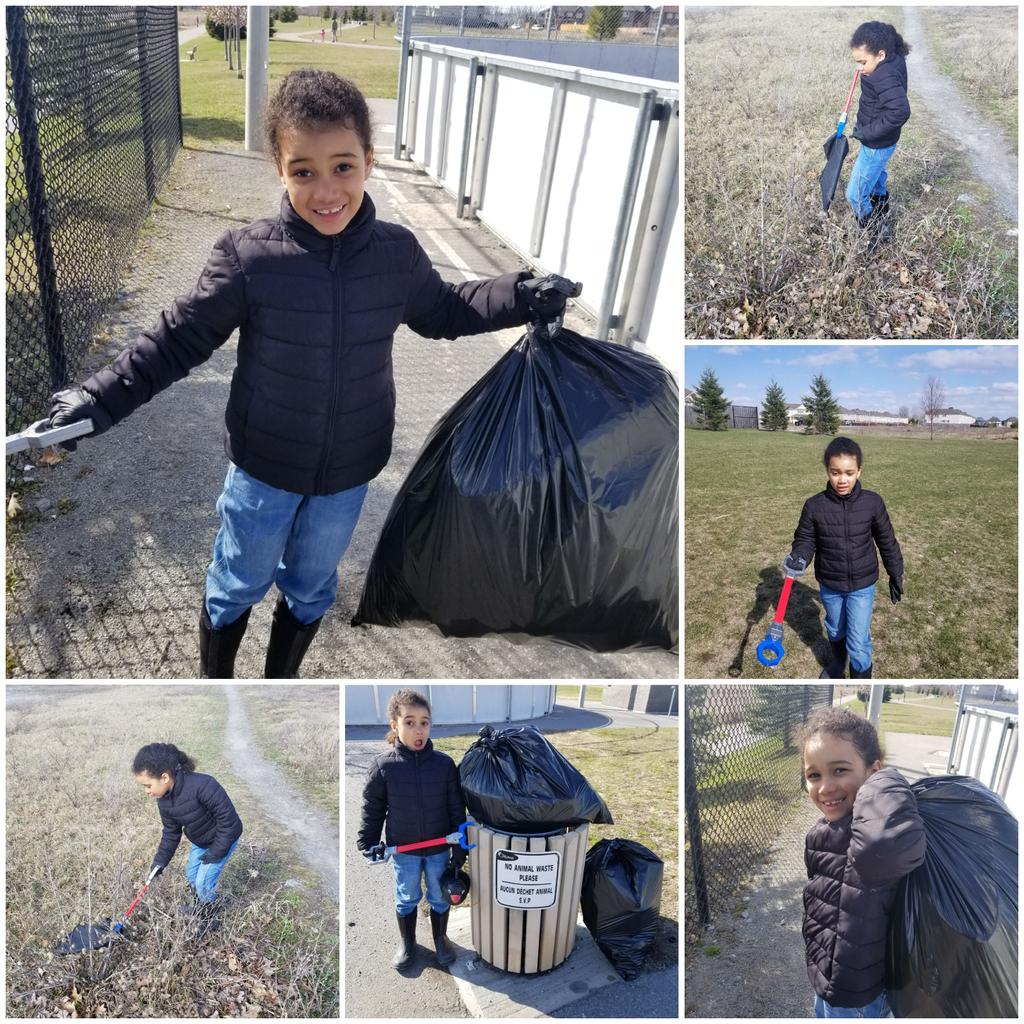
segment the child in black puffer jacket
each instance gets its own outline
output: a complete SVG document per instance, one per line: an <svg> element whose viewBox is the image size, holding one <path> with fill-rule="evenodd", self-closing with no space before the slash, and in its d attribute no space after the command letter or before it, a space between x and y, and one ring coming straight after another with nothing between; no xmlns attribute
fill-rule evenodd
<svg viewBox="0 0 1024 1024"><path fill-rule="evenodd" d="M863 458L859 445L849 438L837 437L827 447L823 456L829 479L825 490L805 501L791 549L782 566L789 576L801 577L813 557L820 595L826 614L825 624L831 647L831 659L820 678L844 678L849 655L851 678L872 678L873 655L870 627L876 584L879 577L876 544L889 576L889 591L892 604L901 601L903 593L903 557L883 500L877 493L863 489L859 481Z"/></svg>
<svg viewBox="0 0 1024 1024"><path fill-rule="evenodd" d="M906 779L895 769L882 767L883 755L874 725L845 708L831 707L814 712L796 736L802 755L805 787L813 804L824 817L806 834L805 859L809 881L805 887L803 929L809 978L815 993L815 1017L893 1017L885 992L885 954L889 920L900 880L924 862L927 838L915 797Z"/></svg>
<svg viewBox="0 0 1024 1024"><path fill-rule="evenodd" d="M850 40L852 55L860 70L860 99L853 137L861 142L861 148L852 170L846 194L854 216L862 227L870 225L875 230L874 247L888 237L889 199L886 167L895 150L902 128L911 115L907 92L908 81L905 57L910 53L910 47L891 24L868 22L859 26Z"/></svg>
<svg viewBox="0 0 1024 1024"><path fill-rule="evenodd" d="M416 911L422 897L421 879L425 879L433 936L438 964L445 967L456 959L446 936L449 906L440 881L450 864L457 869L465 862L466 851L455 847L450 855L442 837L454 833L465 820L465 804L455 763L449 756L434 749L429 737L431 708L425 696L411 689L400 689L390 696L387 712L390 730L385 740L395 748L376 757L368 770L357 847L370 862L378 862L381 831L386 826L386 845L392 847L441 838L441 844L410 853L395 853L392 858L396 884L396 915L402 942L391 963L399 971L412 965L415 958Z"/></svg>

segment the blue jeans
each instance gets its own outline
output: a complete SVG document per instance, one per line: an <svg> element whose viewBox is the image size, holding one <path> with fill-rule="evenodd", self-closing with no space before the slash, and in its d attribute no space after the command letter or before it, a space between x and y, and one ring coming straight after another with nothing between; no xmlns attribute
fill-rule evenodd
<svg viewBox="0 0 1024 1024"><path fill-rule="evenodd" d="M816 1018L886 1018L893 1017L884 990L876 999L866 1006L858 1008L833 1007L816 994L814 1009Z"/></svg>
<svg viewBox="0 0 1024 1024"><path fill-rule="evenodd" d="M862 218L868 215L871 211L870 195L882 196L887 194L887 178L886 165L896 149L896 144L880 149L874 149L862 144L857 158L852 169L846 192L846 196L851 206L854 216Z"/></svg>
<svg viewBox="0 0 1024 1024"><path fill-rule="evenodd" d="M415 854L393 854L392 859L396 883L396 908L398 915L404 917L415 912L422 898L421 876L425 877L428 902L433 910L441 915L451 909L441 889L440 877L448 866L449 858L446 853L432 856L419 856Z"/></svg>
<svg viewBox="0 0 1024 1024"><path fill-rule="evenodd" d="M875 585L848 592L841 592L830 589L819 581L819 590L826 614L825 626L830 640L837 641L845 636L851 666L859 671L865 671L872 663L872 643L870 635L870 628L875 592Z"/></svg>
<svg viewBox="0 0 1024 1024"><path fill-rule="evenodd" d="M215 900L217 883L227 861L238 844L237 839L229 849L227 854L221 860L211 864L203 864L201 859L207 850L193 845L187 862L186 873L188 881L196 893L199 902L210 903Z"/></svg>
<svg viewBox="0 0 1024 1024"><path fill-rule="evenodd" d="M236 621L248 608L260 602L275 582L285 598L292 615L305 626L321 618L334 601L337 593L337 567L348 546L360 514L368 484L325 496L304 496L263 484L232 463L228 468L223 491L216 505L222 524L216 538L206 581L206 606L213 627L220 629Z"/></svg>

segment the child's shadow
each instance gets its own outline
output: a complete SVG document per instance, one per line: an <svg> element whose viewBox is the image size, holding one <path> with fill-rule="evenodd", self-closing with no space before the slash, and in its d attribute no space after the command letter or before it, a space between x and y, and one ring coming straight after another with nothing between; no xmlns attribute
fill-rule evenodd
<svg viewBox="0 0 1024 1024"><path fill-rule="evenodd" d="M802 584L798 578L792 586L784 621L785 631L783 645L787 648L798 640L813 651L819 664L823 667L829 662L831 656L820 619L820 599L814 590ZM779 566L771 566L760 571L761 582L756 586L754 602L746 617L746 629L735 656L728 669L731 678L744 675L743 666L753 629L758 626L761 632L752 639L754 647L749 656L756 659L756 647L764 637L767 628L763 620L770 608L773 615L785 577Z"/></svg>

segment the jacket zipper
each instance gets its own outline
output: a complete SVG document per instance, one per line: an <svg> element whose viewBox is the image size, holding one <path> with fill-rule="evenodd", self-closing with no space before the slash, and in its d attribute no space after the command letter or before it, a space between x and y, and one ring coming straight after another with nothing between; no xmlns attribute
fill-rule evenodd
<svg viewBox="0 0 1024 1024"><path fill-rule="evenodd" d="M419 753L414 751L415 769L417 796L417 805L419 809L419 834L421 838L425 838L425 822L423 814L423 797L419 764Z"/></svg>
<svg viewBox="0 0 1024 1024"><path fill-rule="evenodd" d="M332 310L333 320L332 327L337 333L335 351L332 358L332 387L327 429L320 469L317 478L316 491L319 495L325 492L325 483L338 401L339 379L340 375L339 368L341 341L341 295L340 276L336 271L336 262L339 252L340 239L336 235L332 242L332 252L329 264L329 272L332 278L332 291L333 301Z"/></svg>
<svg viewBox="0 0 1024 1024"><path fill-rule="evenodd" d="M848 503L843 501L844 519L845 546L847 554L847 576L848 588L852 590L852 573L850 547L849 520L848 519Z"/></svg>

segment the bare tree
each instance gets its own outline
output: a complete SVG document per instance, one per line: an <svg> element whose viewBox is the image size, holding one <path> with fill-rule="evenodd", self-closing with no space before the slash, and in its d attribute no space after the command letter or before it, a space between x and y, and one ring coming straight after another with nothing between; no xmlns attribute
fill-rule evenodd
<svg viewBox="0 0 1024 1024"><path fill-rule="evenodd" d="M910 419L910 408L906 405L900 405L898 412L898 417Z"/></svg>
<svg viewBox="0 0 1024 1024"><path fill-rule="evenodd" d="M934 418L943 410L945 402L944 386L939 378L929 377L922 393L922 413L929 420L930 434L930 439L933 439L934 425Z"/></svg>

